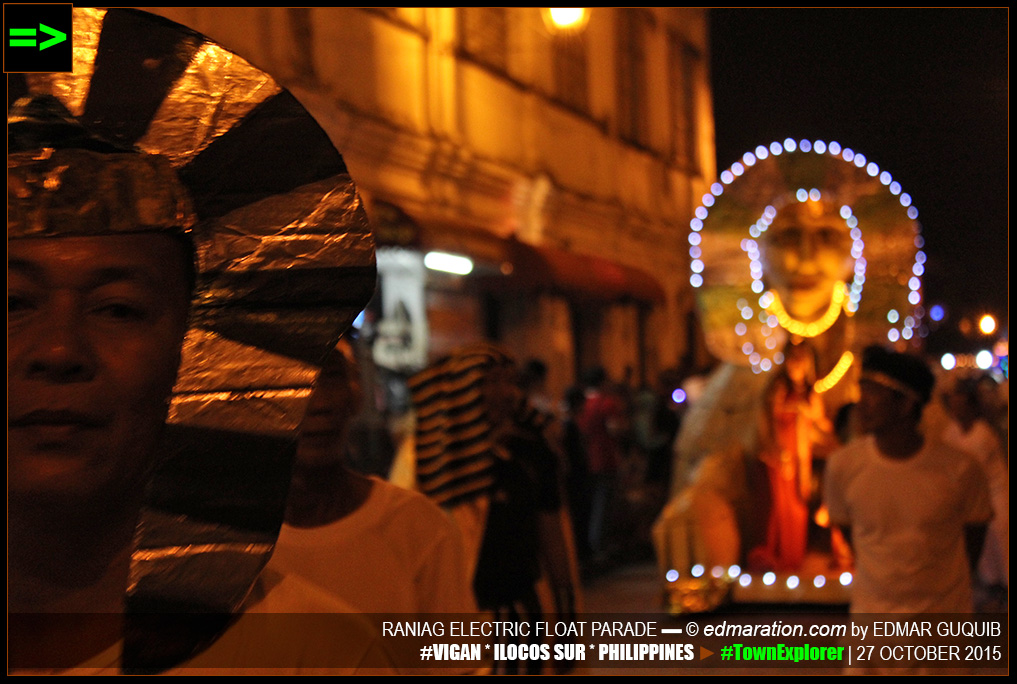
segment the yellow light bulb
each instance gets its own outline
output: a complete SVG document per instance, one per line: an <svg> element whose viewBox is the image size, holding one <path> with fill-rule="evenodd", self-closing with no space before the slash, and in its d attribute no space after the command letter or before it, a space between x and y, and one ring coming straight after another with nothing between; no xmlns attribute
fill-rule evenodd
<svg viewBox="0 0 1017 684"><path fill-rule="evenodd" d="M585 8L548 8L552 24L557 28L562 29L578 28L584 20L586 11Z"/></svg>

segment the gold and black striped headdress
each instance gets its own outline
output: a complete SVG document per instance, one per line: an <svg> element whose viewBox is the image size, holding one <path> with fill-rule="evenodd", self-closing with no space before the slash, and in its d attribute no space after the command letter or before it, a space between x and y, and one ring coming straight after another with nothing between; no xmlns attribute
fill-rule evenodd
<svg viewBox="0 0 1017 684"><path fill-rule="evenodd" d="M325 133L294 97L264 72L196 32L141 11L73 9L73 73L9 74L8 96L10 136L21 136L8 157L8 239L159 230L185 235L194 248L195 286L181 366L169 411L165 458L155 477L136 536L128 597L128 611L230 613L242 604L270 554L282 520L294 437L321 362L366 303L376 287L373 239L358 194L341 157ZM80 128L86 143L55 150L42 141L36 150L25 138L32 100L56 97L66 114L66 129ZM152 668L171 663L179 652L147 659Z"/></svg>

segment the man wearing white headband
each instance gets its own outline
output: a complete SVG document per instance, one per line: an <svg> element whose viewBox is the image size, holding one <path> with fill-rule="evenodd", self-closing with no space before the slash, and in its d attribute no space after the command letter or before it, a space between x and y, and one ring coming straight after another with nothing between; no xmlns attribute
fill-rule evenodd
<svg viewBox="0 0 1017 684"><path fill-rule="evenodd" d="M922 411L932 394L934 377L924 362L915 357L870 346L863 356L860 399L856 411L862 435L831 457L825 483L825 496L832 523L843 528L857 558L851 606L852 613L966 613L972 610L970 568L979 555L987 524L992 516L987 483L980 467L965 455L947 446L929 442L918 429Z"/></svg>

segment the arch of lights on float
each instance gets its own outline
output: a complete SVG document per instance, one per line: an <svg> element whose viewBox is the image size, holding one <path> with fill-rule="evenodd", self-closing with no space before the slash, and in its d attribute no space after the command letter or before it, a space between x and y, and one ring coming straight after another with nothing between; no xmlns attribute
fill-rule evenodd
<svg viewBox="0 0 1017 684"><path fill-rule="evenodd" d="M805 324L791 318L781 304L777 293L765 288L759 248L756 240L761 237L777 215L777 209L768 205L758 220L747 228L747 237L742 240L741 247L748 257L752 291L759 299L740 298L737 303L741 320L735 326L736 336L746 337L749 325L758 323L765 342L761 350L747 340L741 348L755 373L770 371L785 360L774 334L779 328L799 337L812 337L823 333L843 314L851 316L858 310L865 281L865 268L863 229L851 207L840 206L840 216L849 228L852 241L851 255L855 260L853 281L835 290L828 311L817 321ZM782 143L774 141L768 146L760 145L722 172L694 212L688 237L692 288L700 288L704 283L705 263L703 259L701 231L712 206L725 189L759 160L795 151L837 157L862 169L871 177L876 178L895 196L909 219L916 220L919 214L910 196L891 175L863 155L834 142L787 139ZM919 231L914 240L916 254L907 285L909 289L907 300L915 308L911 315L903 315L892 307L886 311L888 341L909 340L916 336L924 312L921 306L921 280L925 266L924 240ZM851 352L847 351L829 374L817 382L816 391L823 392L835 386L854 362ZM800 202L821 200L822 194L818 188L798 188L794 197Z"/></svg>

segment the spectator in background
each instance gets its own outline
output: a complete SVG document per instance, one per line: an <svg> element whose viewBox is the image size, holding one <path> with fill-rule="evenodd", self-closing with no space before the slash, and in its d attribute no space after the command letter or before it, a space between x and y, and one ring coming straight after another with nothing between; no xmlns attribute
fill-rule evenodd
<svg viewBox="0 0 1017 684"><path fill-rule="evenodd" d="M584 569L590 560L591 552L588 537L590 510L590 490L588 458L584 439L578 423L578 419L586 399L585 394L579 386L571 386L565 391L564 402L565 411L562 422L562 451L566 459L565 482L573 534L576 543L579 560Z"/></svg>
<svg viewBox="0 0 1017 684"><path fill-rule="evenodd" d="M681 420L672 394L679 386L679 374L675 371L664 371L659 374L655 387L643 393L641 399L643 403L635 429L637 442L647 458L645 480L652 493L655 504L654 514L658 513L664 502L671 477L671 458L673 444L681 424Z"/></svg>
<svg viewBox="0 0 1017 684"><path fill-rule="evenodd" d="M418 487L452 514L463 531L475 594L480 608L494 612L494 620L529 621L543 619L544 612L535 587L542 574L548 579L554 604L550 609L558 619L568 620L576 613L576 571L564 511L557 457L532 419L534 415L517 384L517 372L512 358L493 345L481 343L455 351L412 378L410 387L416 412L416 471ZM539 659L520 663L505 663L510 673L522 665L529 674L541 671ZM532 633L526 639L538 644L540 637Z"/></svg>
<svg viewBox="0 0 1017 684"><path fill-rule="evenodd" d="M622 441L628 432L629 424L625 404L610 390L606 371L598 366L588 370L584 376L586 398L578 422L587 450L591 486L590 493L590 521L587 538L595 563L606 560L605 538L606 530L617 489L619 472L623 459Z"/></svg>
<svg viewBox="0 0 1017 684"><path fill-rule="evenodd" d="M1005 599L1008 587L1009 553L1009 502L1008 471L999 439L987 420L981 403L980 378L966 378L959 381L945 396L950 421L943 433L942 438L945 443L970 455L980 464L988 480L992 503L993 519L989 526L984 550L978 564L976 589L979 595L988 592L1002 595Z"/></svg>
<svg viewBox="0 0 1017 684"><path fill-rule="evenodd" d="M551 400L546 394L546 388L548 372L547 366L543 361L534 358L527 361L519 372L519 386L533 408L549 416L553 416L554 412Z"/></svg>
<svg viewBox="0 0 1017 684"><path fill-rule="evenodd" d="M385 404L379 371L373 361L371 347L364 335L355 335L350 341L364 399L359 410L350 421L346 452L346 463L350 469L365 475L373 475L384 479L390 471L395 457L396 444L388 425L388 408L382 408Z"/></svg>
<svg viewBox="0 0 1017 684"><path fill-rule="evenodd" d="M1008 466L1008 430L1009 426L1008 397L1008 378L998 382L990 373L985 373L979 376L978 385L978 390L983 416L996 433L1002 445L1006 446L1003 455Z"/></svg>
<svg viewBox="0 0 1017 684"><path fill-rule="evenodd" d="M342 340L325 364L316 382L300 432L292 482L285 519L270 566L300 576L337 596L362 613L469 613L476 609L466 572L461 541L452 521L425 496L350 470L345 463L348 427L363 400L355 359L350 344Z"/></svg>

